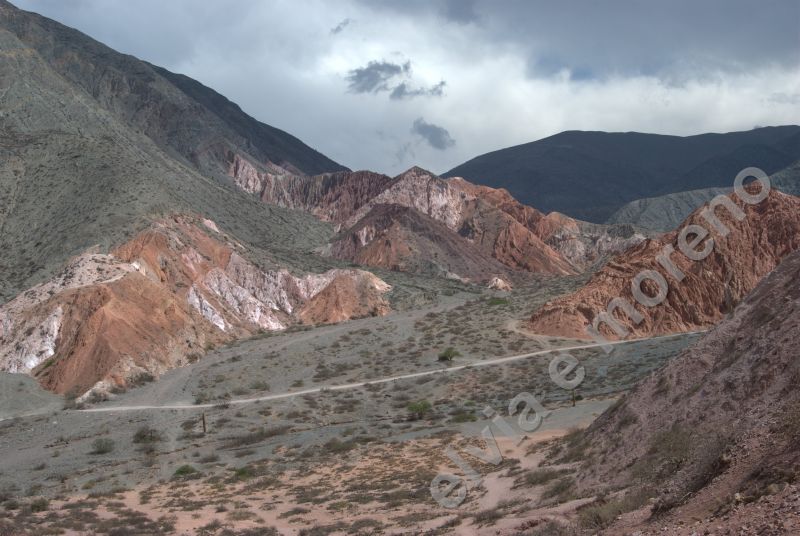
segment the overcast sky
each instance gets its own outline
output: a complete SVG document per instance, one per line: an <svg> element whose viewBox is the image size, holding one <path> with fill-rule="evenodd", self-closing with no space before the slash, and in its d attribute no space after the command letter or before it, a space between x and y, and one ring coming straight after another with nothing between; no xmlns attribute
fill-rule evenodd
<svg viewBox="0 0 800 536"><path fill-rule="evenodd" d="M35 11L76 28L118 50L190 76L224 94L257 119L287 131L345 166L395 174L415 164L440 173L479 154L569 130L640 131L683 135L749 129L755 126L800 123L800 0L743 0L469 1L163 0L10 0L23 9Z"/></svg>

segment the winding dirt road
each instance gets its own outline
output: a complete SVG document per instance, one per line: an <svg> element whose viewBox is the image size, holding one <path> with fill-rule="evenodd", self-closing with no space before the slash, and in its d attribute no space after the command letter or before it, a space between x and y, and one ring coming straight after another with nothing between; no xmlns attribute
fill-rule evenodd
<svg viewBox="0 0 800 536"><path fill-rule="evenodd" d="M620 345L649 340L655 340L687 336L692 334L703 333L703 331L690 332L666 335L655 337L614 341L609 341L605 343L596 343L541 350L529 353L496 358L460 365L438 369L380 378L368 381L318 387L295 391L249 398L232 399L225 402L226 405L239 405L283 399L317 393L355 389L370 385L381 384L433 375L452 373L465 369L492 366L552 353ZM84 413L103 413L160 410L197 410L213 408L220 403L209 403L207 404L175 404L153 405L119 406L112 406L75 410Z"/></svg>

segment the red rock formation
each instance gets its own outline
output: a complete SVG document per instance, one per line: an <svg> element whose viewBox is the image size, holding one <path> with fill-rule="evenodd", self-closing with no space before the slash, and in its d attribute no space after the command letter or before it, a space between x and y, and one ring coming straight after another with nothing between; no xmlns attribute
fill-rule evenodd
<svg viewBox="0 0 800 536"><path fill-rule="evenodd" d="M634 336L646 336L703 329L716 323L736 305L786 255L800 246L800 199L773 191L768 198L756 205L745 205L733 194L729 195L744 212L742 221L732 218L725 207L715 209L721 222L731 230L727 237L720 236L702 215L703 208L693 213L678 230L659 239L648 240L612 259L577 292L549 303L533 314L529 327L536 333L587 339L586 327L599 314L606 311L611 301L619 296L631 303L643 318L637 325L618 309L613 317ZM634 300L631 288L632 279L642 270L654 270L663 274L669 286L665 301L654 307L645 307ZM689 225L698 225L712 231L713 251L703 260L693 261L680 252L678 244L679 232ZM672 246L675 252L670 256L675 265L686 277L680 282L676 281L657 260L665 246ZM617 334L605 322L600 324L600 332L609 339L618 338ZM646 295L655 296L657 288L651 280L642 284Z"/></svg>
<svg viewBox="0 0 800 536"><path fill-rule="evenodd" d="M394 270L427 274L444 277L458 278L480 281L494 274L505 274L509 268L493 258L490 252L485 252L440 222L411 208L398 205L375 205L370 212L332 243L329 255L364 265L380 267Z"/></svg>
<svg viewBox="0 0 800 536"><path fill-rule="evenodd" d="M91 389L107 390L145 373L155 376L202 355L206 347L252 334L260 330L282 329L294 323L331 323L362 316L387 314L389 307L383 296L390 287L372 274L358 270L332 270L323 274L293 275L286 270L263 271L247 260L246 248L222 235L209 233L217 226L206 219L202 230L197 219L181 216L157 223L113 251L111 255L86 254L73 261L61 276L32 289L0 308L0 370L33 373L46 388L61 393L73 391L79 394Z"/></svg>
<svg viewBox="0 0 800 536"><path fill-rule="evenodd" d="M800 478L800 450L797 443L800 430L800 359L800 251L790 254L749 293L736 309L700 340L641 383L618 404L598 418L585 435L589 448L583 459L596 461L579 471L579 486L595 493L602 487L614 489L634 484L631 493L638 493L637 484L658 492L655 508L659 511L657 524L650 521L646 510L627 518L640 526L611 526L607 534L633 534L642 528L647 534L738 533L745 524L753 534L796 534L800 524L797 514L779 514L776 501L766 500ZM745 244L741 247L769 255L789 246L777 247L771 241L794 228L792 224L774 229L752 227L758 245ZM770 210L796 208L796 203L774 198ZM689 519L704 519L703 524L687 523ZM751 262L761 265L751 254Z"/></svg>
<svg viewBox="0 0 800 536"><path fill-rule="evenodd" d="M275 173L261 173L252 164L237 155L231 155L229 174L240 187L259 196L263 201L287 207L305 210L347 232L332 245L331 251L336 257L368 265L403 270L430 272L431 263L442 268L432 272L449 273L479 281L486 281L499 272L494 266L479 274L476 269L484 260L476 263L476 255L492 257L510 269L557 275L571 274L581 270L607 253L620 250L644 238L631 232L622 237L608 232L605 227L579 222L558 214L545 216L536 210L518 203L507 191L477 186L461 179L443 180L424 170L415 167L394 178L368 172L342 172L313 177L294 176L276 168ZM391 240L387 240L391 226L385 221L390 212L380 206L393 206L414 210L424 218L441 223L422 233L410 230L409 213L399 210L395 214L405 220L391 229ZM446 244L443 262L438 261L429 256L412 257L441 248L432 243ZM451 233L462 236L460 249L452 247ZM462 248L467 258L458 263L453 253ZM379 234L384 240L373 244L366 241ZM434 230L442 235L439 239L432 238ZM375 219L379 219L379 232L375 230Z"/></svg>
<svg viewBox="0 0 800 536"><path fill-rule="evenodd" d="M606 226L583 222L555 212L546 215L532 207L519 203L506 189L497 189L473 184L459 177L448 179L448 183L472 197L478 198L508 215L531 232L570 263L575 270L583 271L593 263L610 254L621 252L642 241L645 237L630 226Z"/></svg>
<svg viewBox="0 0 800 536"><path fill-rule="evenodd" d="M238 155L230 154L229 175L239 187L258 196L263 202L307 211L324 221L340 224L352 217L354 213L388 187L394 181L390 177L367 171L329 173L313 177L293 175L280 168L273 168L274 173L264 173L259 171L248 161Z"/></svg>

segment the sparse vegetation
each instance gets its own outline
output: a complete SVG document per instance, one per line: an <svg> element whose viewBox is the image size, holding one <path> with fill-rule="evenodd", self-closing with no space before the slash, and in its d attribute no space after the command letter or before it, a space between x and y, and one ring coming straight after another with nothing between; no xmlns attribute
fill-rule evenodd
<svg viewBox="0 0 800 536"><path fill-rule="evenodd" d="M432 405L427 400L421 400L408 404L407 408L409 413L409 417L413 420L420 420L424 418L432 409Z"/></svg>
<svg viewBox="0 0 800 536"><path fill-rule="evenodd" d="M115 447L115 443L112 439L108 438L99 438L94 440L92 444L92 450L89 454L97 455L101 455L111 453Z"/></svg>
<svg viewBox="0 0 800 536"><path fill-rule="evenodd" d="M149 444L161 441L162 439L160 432L153 428L148 426L141 426L135 433L133 437L133 443L140 444Z"/></svg>
<svg viewBox="0 0 800 536"><path fill-rule="evenodd" d="M462 356L454 347L449 347L444 350L438 354L438 360L441 361L451 362L454 358Z"/></svg>

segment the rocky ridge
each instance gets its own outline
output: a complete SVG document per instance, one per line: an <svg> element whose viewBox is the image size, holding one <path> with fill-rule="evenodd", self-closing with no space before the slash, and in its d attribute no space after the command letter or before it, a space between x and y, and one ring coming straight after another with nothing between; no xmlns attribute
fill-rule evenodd
<svg viewBox="0 0 800 536"><path fill-rule="evenodd" d="M610 253L621 251L645 238L630 226L609 227L580 222L556 213L545 215L516 201L507 191L474 185L462 179L444 180L416 166L394 178L369 172L339 172L309 178L280 172L263 173L243 157L232 155L228 174L237 185L268 203L304 210L335 224L341 233L326 251L338 258L368 265L394 269L451 274L466 280L486 281L502 272L517 270L556 275L580 272ZM405 210L389 210L390 205L412 210L419 215L413 223ZM430 224L427 230L421 230L420 218L442 225ZM458 248L462 250L464 259L456 260ZM437 255L421 255L436 250ZM401 219L391 222L393 215Z"/></svg>
<svg viewBox="0 0 800 536"><path fill-rule="evenodd" d="M536 333L588 339L587 328L601 312L606 312L612 299L623 298L633 305L642 319L637 324L620 309L614 311L614 317L623 329L633 336L642 337L670 333L700 330L715 324L734 309L746 294L788 254L800 247L800 199L773 190L765 200L756 205L745 205L732 194L728 196L745 213L741 221L735 219L723 205L714 211L730 233L721 237L702 215L703 209L698 209L686 221L681 229L694 225L709 229L713 241L713 250L705 260L692 261L680 252L678 244L679 230L657 238L647 240L620 255L614 257L577 292L548 303L532 315L529 328ZM630 283L641 270L654 270L665 275L669 288L663 303L650 309L634 301ZM667 245L675 251L670 257L677 269L686 276L680 283L668 275L658 260ZM604 321L600 326L600 332L610 340L620 336ZM656 296L656 286L651 280L642 285L648 296Z"/></svg>
<svg viewBox="0 0 800 536"><path fill-rule="evenodd" d="M383 296L391 287L369 272L336 269L320 274L293 275L286 269L264 271L247 259L247 248L219 232L213 222L188 216L178 216L158 222L108 254L88 252L73 259L59 276L31 289L0 308L0 370L33 374L45 387L56 392L82 394L88 390L103 391L123 387L199 358L211 346L264 331L281 330L298 323L315 324L337 322L362 316L387 314L390 308Z"/></svg>
<svg viewBox="0 0 800 536"><path fill-rule="evenodd" d="M634 533L636 528L647 534L682 534L709 529L719 534L734 533L746 522L749 534L790 534L800 528L797 516L797 479L800 474L800 416L797 383L800 378L800 362L796 359L800 337L800 251L785 257L775 270L753 289L735 311L698 342L641 383L588 429L584 440L590 446L585 458L604 461L581 473L581 486L633 486L633 493L653 494L653 522L631 527L623 517L607 534ZM687 519L699 520L696 526L682 526ZM669 400L669 411L664 411L665 400Z"/></svg>

